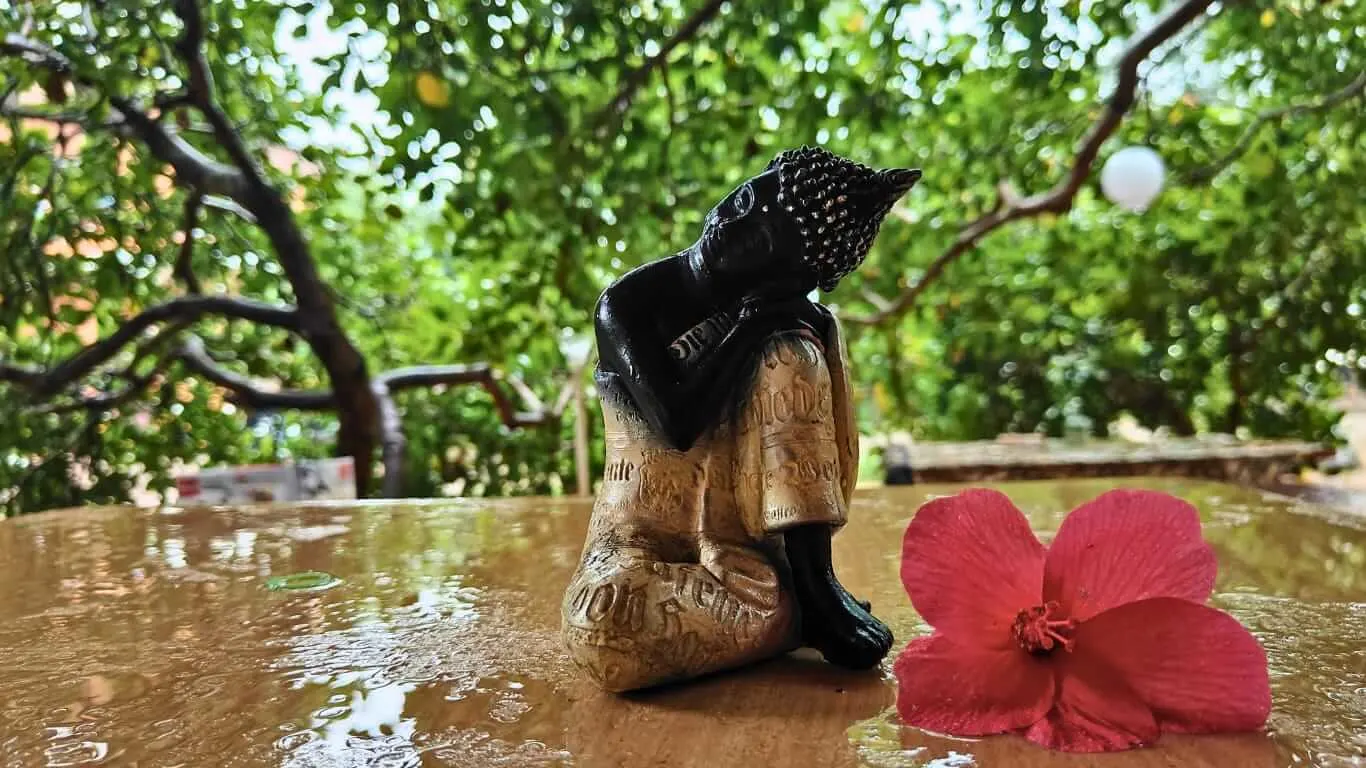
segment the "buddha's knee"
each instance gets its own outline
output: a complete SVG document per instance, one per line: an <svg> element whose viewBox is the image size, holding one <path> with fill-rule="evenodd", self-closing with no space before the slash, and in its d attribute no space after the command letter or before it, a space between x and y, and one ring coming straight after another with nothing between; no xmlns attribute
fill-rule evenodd
<svg viewBox="0 0 1366 768"><path fill-rule="evenodd" d="M645 631L647 603L658 586L648 563L630 562L603 563L597 568L582 567L566 592L562 605L562 619L566 627L575 627L594 638L622 637L626 639Z"/></svg>
<svg viewBox="0 0 1366 768"><path fill-rule="evenodd" d="M577 666L589 675L601 689L610 693L620 693L649 688L668 680L670 676L651 671L644 666L640 657L600 648L584 648L573 654Z"/></svg>
<svg viewBox="0 0 1366 768"><path fill-rule="evenodd" d="M596 680L601 688L608 693L622 693L649 688L659 684L664 681L652 675L646 674L630 665L615 664L605 667L600 675L596 676Z"/></svg>
<svg viewBox="0 0 1366 768"><path fill-rule="evenodd" d="M567 591L562 606L562 634L571 659L607 691L618 692L645 688L733 667L790 650L796 638L793 604L784 599L772 568L725 569L723 582L704 566L693 563L633 562L602 568L581 568Z"/></svg>
<svg viewBox="0 0 1366 768"><path fill-rule="evenodd" d="M657 670L649 652L642 653L641 638L624 636L600 630L591 630L565 623L562 630L565 645L572 661L606 691L616 693L650 687L663 681L672 671Z"/></svg>

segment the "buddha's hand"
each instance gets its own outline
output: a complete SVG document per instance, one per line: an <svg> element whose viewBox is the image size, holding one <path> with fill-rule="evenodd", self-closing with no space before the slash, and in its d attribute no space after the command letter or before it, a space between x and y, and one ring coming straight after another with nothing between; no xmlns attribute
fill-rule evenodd
<svg viewBox="0 0 1366 768"><path fill-rule="evenodd" d="M749 329L764 337L781 331L797 331L807 336L820 346L828 323L828 314L803 296L752 294L742 299L737 315L737 329Z"/></svg>

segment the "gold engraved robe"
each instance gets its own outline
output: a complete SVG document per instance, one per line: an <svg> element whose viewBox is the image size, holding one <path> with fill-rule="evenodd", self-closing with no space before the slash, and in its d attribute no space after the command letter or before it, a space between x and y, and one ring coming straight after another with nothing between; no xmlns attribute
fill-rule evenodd
<svg viewBox="0 0 1366 768"><path fill-rule="evenodd" d="M621 384L610 374L598 377L606 429L606 468L579 566L566 592L562 608L563 636L573 660L609 692L638 689L736 667L792 650L799 646L797 609L780 536L785 529L806 524L843 525L856 478L858 449L842 340L837 327L822 347L805 334L783 333L768 340L747 398L684 453L673 449L640 418Z"/></svg>

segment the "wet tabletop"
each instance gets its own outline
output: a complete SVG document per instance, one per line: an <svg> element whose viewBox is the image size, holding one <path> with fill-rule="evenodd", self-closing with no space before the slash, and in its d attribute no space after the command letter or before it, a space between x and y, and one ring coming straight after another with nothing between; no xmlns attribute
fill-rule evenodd
<svg viewBox="0 0 1366 768"><path fill-rule="evenodd" d="M558 602L582 547L588 502L544 499L149 510L114 509L55 512L0 522L0 767L89 765L166 766L862 766L958 768L962 766L1366 766L1366 520L1227 485L1171 480L1124 480L1123 484L1176 492L1200 507L1222 564L1216 602L1243 620L1268 647L1275 699L1270 735L1166 738L1159 747L1103 758L1052 755L1011 736L973 741L938 738L897 725L890 673L845 673L799 655L680 687L625 698L599 693L575 673L558 643ZM897 633L899 648L922 628L900 586L897 574L899 541L909 516L926 497L954 490L941 485L859 490L848 528L837 537L837 564L852 592L869 597ZM1046 536L1070 508L1115 485L1107 480L1001 484Z"/></svg>

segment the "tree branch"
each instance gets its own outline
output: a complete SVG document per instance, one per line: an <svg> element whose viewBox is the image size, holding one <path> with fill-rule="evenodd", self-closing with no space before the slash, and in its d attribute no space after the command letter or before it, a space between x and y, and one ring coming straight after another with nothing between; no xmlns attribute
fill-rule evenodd
<svg viewBox="0 0 1366 768"><path fill-rule="evenodd" d="M514 428L544 425L559 418L563 408L547 409L527 386L517 377L504 375L485 364L466 365L419 366L397 369L377 375L375 381L385 386L390 394L409 389L441 385L476 384L485 389L493 399L501 420L506 427ZM521 412L499 385L505 381L530 409Z"/></svg>
<svg viewBox="0 0 1366 768"><path fill-rule="evenodd" d="M1314 101L1298 103L1259 112L1237 141L1227 152L1214 162L1189 173L1188 178L1191 183L1206 182L1216 177L1249 149L1262 129L1267 124L1302 115L1329 110L1366 92L1366 70L1363 70L1347 85Z"/></svg>
<svg viewBox="0 0 1366 768"><path fill-rule="evenodd" d="M395 393L410 389L470 383L481 385L492 397L502 422L510 428L541 426L558 420L568 403L572 384L566 386L552 408L546 408L530 389L517 377L503 376L485 364L470 365L424 366L397 369L375 377L371 386L380 410L380 437L385 476L382 492L385 497L401 496L405 470L406 444L401 413L394 398ZM56 413L80 410L104 412L132 400L160 375L171 361L179 361L186 370L228 390L233 403L256 410L277 409L331 411L338 407L333 393L322 390L265 390L248 377L223 368L209 356L201 339L193 336L147 374L132 378L128 387L117 392L47 407L42 412ZM13 365L0 364L0 381L38 382L43 376L42 372ZM499 385L504 381L517 392L528 409L520 412Z"/></svg>
<svg viewBox="0 0 1366 768"><path fill-rule="evenodd" d="M419 366L396 369L375 376L372 386L389 397L406 390L463 384L478 384L491 394L503 425L513 428L544 425L560 417L567 401L562 393L553 407L547 408L519 378L502 375L486 364ZM231 391L243 406L260 409L330 410L336 406L332 393L324 390L289 390L271 391L262 388L247 377L223 368L206 353L202 340L192 337L173 355L190 370ZM520 411L499 385L505 381L518 394L526 409ZM19 368L17 375L22 377L30 372ZM0 380L4 380L4 368L0 368Z"/></svg>
<svg viewBox="0 0 1366 768"><path fill-rule="evenodd" d="M384 474L383 495L390 498L402 495L405 464L406 444L401 415L393 395L406 389L461 384L478 384L492 397L503 424L510 428L541 426L557 421L569 401L568 394L572 392L572 378L552 409L547 409L531 389L516 377L502 375L486 364L467 365L419 366L392 370L374 377L372 387L380 409L380 427ZM519 396L527 410L519 412L499 385L504 380Z"/></svg>
<svg viewBox="0 0 1366 768"><path fill-rule="evenodd" d="M110 95L109 102L123 116L123 122L109 126L127 129L146 144L154 156L172 166L181 180L202 192L222 195L241 202L243 191L243 173L236 168L215 161L181 138L173 131L152 118L128 98ZM54 49L11 32L0 41L0 55L17 56L53 72L69 75L73 80L99 90L98 85L77 74L70 60Z"/></svg>
<svg viewBox="0 0 1366 768"><path fill-rule="evenodd" d="M218 162L187 142L171 129L150 117L130 100L120 97L110 97L110 102L123 116L128 129L144 143L155 157L173 167L180 182L202 193L228 197L245 205L245 178L237 168Z"/></svg>
<svg viewBox="0 0 1366 768"><path fill-rule="evenodd" d="M293 390L271 391L263 389L257 385L248 377L223 368L207 354L201 339L192 336L172 356L184 365L186 369L231 392L234 402L247 408L258 410L293 409L298 410L332 410L337 406L331 391L319 390Z"/></svg>
<svg viewBox="0 0 1366 768"><path fill-rule="evenodd" d="M17 107L4 107L0 100L0 117L46 122L62 127L74 125L86 130L94 128L117 128L122 124L114 121L96 125L90 123L86 114L78 112L55 112Z"/></svg>
<svg viewBox="0 0 1366 768"><path fill-rule="evenodd" d="M1152 51L1206 11L1213 0L1186 0L1170 11L1126 48L1119 60L1116 85L1100 117L1095 121L1079 143L1072 166L1067 176L1048 191L1022 198L1010 199L1003 195L993 210L965 226L945 251L930 264L920 278L906 288L884 308L867 315L845 317L846 322L865 325L879 325L899 316L909 309L934 280L940 277L951 263L974 247L983 236L1010 222L1047 213L1064 214L1072 208L1076 195L1089 175L1102 145L1115 131L1134 102L1139 84L1138 67Z"/></svg>
<svg viewBox="0 0 1366 768"><path fill-rule="evenodd" d="M53 403L34 409L38 414L63 413L85 410L93 416L109 411L137 398L162 374L171 361L168 357L159 358L153 367L145 374L137 374L136 369L142 360L155 353L191 325L192 321L181 319L162 329L154 336L143 340L136 347L130 360L116 376L130 383L122 390L85 397L77 397L67 402Z"/></svg>
<svg viewBox="0 0 1366 768"><path fill-rule="evenodd" d="M481 385L493 398L501 421L510 428L541 426L557 420L570 400L563 392L553 408L547 409L519 379L502 376L485 364L471 365L423 366L398 369L373 377L371 385L380 413L379 427L384 475L382 493L387 499L402 495L407 445L400 411L394 396L404 390L428 387L472 383ZM188 370L231 392L233 401L248 408L265 409L332 410L338 405L331 392L290 390L266 391L246 377L224 369L209 357L201 340L192 336L174 355ZM519 412L499 385L505 379L530 408Z"/></svg>
<svg viewBox="0 0 1366 768"><path fill-rule="evenodd" d="M29 389L35 388L43 377L43 370L31 367L0 361L0 382L8 382L18 384Z"/></svg>
<svg viewBox="0 0 1366 768"><path fill-rule="evenodd" d="M864 300L871 304L879 311L888 311L892 304L885 298L865 286L861 292Z"/></svg>
<svg viewBox="0 0 1366 768"><path fill-rule="evenodd" d="M185 106L192 106L194 102L190 94L186 92L175 92L173 93L161 93L153 98L152 105L156 112L156 119L163 119L168 115Z"/></svg>
<svg viewBox="0 0 1366 768"><path fill-rule="evenodd" d="M74 69L70 60L54 49L16 33L7 33L0 40L0 54L8 56L17 56L51 71L74 75Z"/></svg>
<svg viewBox="0 0 1366 768"><path fill-rule="evenodd" d="M203 195L201 201L204 207L230 213L251 224L257 223L255 216L233 200L227 198Z"/></svg>
<svg viewBox="0 0 1366 768"><path fill-rule="evenodd" d="M654 70L667 62L668 56L681 44L693 38L705 24L718 14L726 0L710 0L685 21L676 34L663 44L655 55L650 57L640 66L627 73L615 97L600 110L593 122L601 124L614 114L620 116L629 108L637 92L647 81Z"/></svg>
<svg viewBox="0 0 1366 768"><path fill-rule="evenodd" d="M216 101L212 76L203 47L205 26L199 0L177 0L176 11L184 26L183 34L175 44L176 51L185 63L189 72L187 95L208 120L215 136L240 172L254 184L263 184L263 177L258 166L247 150L241 137Z"/></svg>
<svg viewBox="0 0 1366 768"><path fill-rule="evenodd" d="M245 299L221 296L186 296L154 306L126 320L115 332L93 344L47 371L41 371L0 364L0 379L21 384L33 394L43 399L52 397L112 358L149 328L166 321L175 320L187 323L207 315L218 315L296 331L300 326L299 316L295 310Z"/></svg>
<svg viewBox="0 0 1366 768"><path fill-rule="evenodd" d="M103 413L118 408L140 396L164 371L167 361L163 360L147 373L130 377L128 386L118 391L77 399L70 402L51 404L35 409L36 414L57 414L83 410L92 414Z"/></svg>
<svg viewBox="0 0 1366 768"><path fill-rule="evenodd" d="M675 96L672 86L668 62L664 61L661 65L661 79L665 91L667 110L666 118L667 122L666 131L660 148L660 160L666 182L671 184L673 176L671 164L673 151L672 143L675 129L677 108Z"/></svg>
<svg viewBox="0 0 1366 768"><path fill-rule="evenodd" d="M202 287L193 270L192 260L194 245L194 231L198 225L198 216L202 207L203 197L197 192L192 192L186 201L183 224L182 223L183 239L177 260L173 268L173 274L184 283L188 292L192 294L203 294Z"/></svg>

